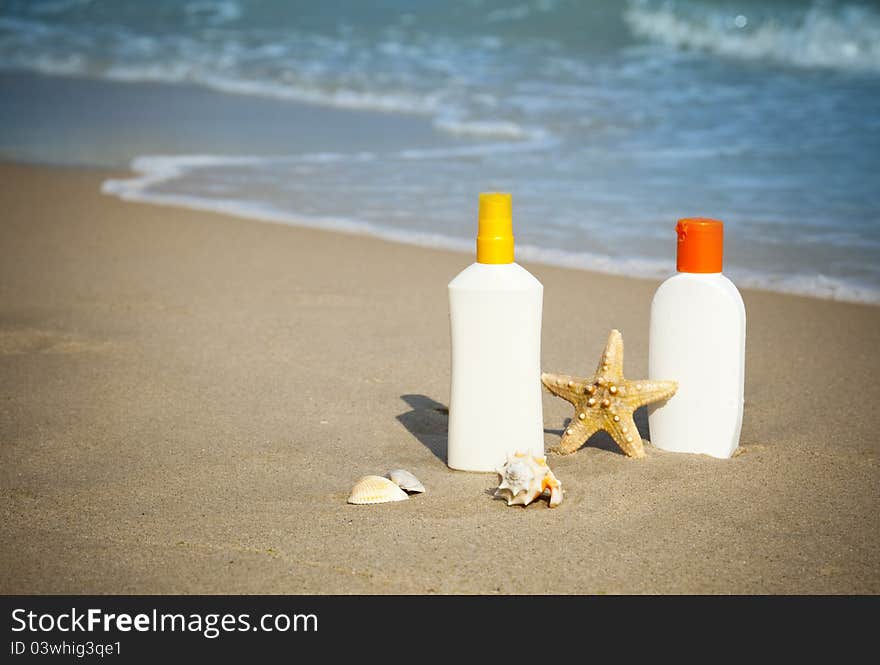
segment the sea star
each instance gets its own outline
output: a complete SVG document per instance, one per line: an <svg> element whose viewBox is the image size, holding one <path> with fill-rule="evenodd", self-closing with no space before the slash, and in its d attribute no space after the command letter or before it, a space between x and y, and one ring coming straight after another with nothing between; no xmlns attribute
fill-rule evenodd
<svg viewBox="0 0 880 665"><path fill-rule="evenodd" d="M553 394L566 400L575 406L575 414L565 431L559 444L551 450L560 454L575 453L585 441L600 430L607 431L627 456L637 458L645 457L642 441L633 419L633 413L641 406L670 398L677 390L677 383L673 381L628 380L623 377L623 342L621 333L616 329L611 331L604 351L594 376L585 379L563 374L543 373L541 379L544 386Z"/></svg>

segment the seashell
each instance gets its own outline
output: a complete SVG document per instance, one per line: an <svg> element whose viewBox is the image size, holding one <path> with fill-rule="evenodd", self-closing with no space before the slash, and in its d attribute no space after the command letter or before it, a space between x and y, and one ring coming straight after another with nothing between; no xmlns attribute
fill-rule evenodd
<svg viewBox="0 0 880 665"><path fill-rule="evenodd" d="M369 475L360 479L353 487L347 501L351 504L375 504L405 500L409 497L399 486L390 480L381 476Z"/></svg>
<svg viewBox="0 0 880 665"><path fill-rule="evenodd" d="M424 493L425 489L421 482L411 473L403 469L398 469L388 472L387 477L401 488L407 492L418 493Z"/></svg>
<svg viewBox="0 0 880 665"><path fill-rule="evenodd" d="M557 507L562 501L563 493L561 483L550 470L546 462L546 457L540 457L518 452L509 456L506 462L498 471L501 481L494 496L506 499L508 505L527 505L542 495L546 489L550 490L549 508Z"/></svg>

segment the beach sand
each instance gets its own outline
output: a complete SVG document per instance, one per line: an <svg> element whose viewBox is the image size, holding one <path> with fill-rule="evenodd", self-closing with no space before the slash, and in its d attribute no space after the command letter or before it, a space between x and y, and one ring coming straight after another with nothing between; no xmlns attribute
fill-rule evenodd
<svg viewBox="0 0 880 665"><path fill-rule="evenodd" d="M449 373L447 282L473 259L467 255L177 209L119 202L98 192L105 172L6 165L0 168L3 210L0 225L0 593L877 593L880 589L880 474L878 463L880 308L745 290L748 323L746 405L740 453L731 460L665 453L648 446L646 460L626 459L603 434L573 456L548 458L567 491L563 505L551 511L544 502L514 509L491 497L497 476L449 471L444 462ZM658 283L527 264L545 286L543 364L550 371L591 373L611 327L624 334L628 377L646 376L648 306ZM359 476L407 467L429 490L405 502L376 506L346 505L348 490ZM553 445L571 407L545 393L546 444Z"/></svg>

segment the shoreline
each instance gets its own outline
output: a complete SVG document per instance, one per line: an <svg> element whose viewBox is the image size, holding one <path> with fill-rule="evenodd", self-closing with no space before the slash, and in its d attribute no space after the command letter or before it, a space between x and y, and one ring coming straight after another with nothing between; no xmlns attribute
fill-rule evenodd
<svg viewBox="0 0 880 665"><path fill-rule="evenodd" d="M869 406L880 397L874 374L880 337L880 310L874 306L743 289L748 315L746 404L740 452L730 460L664 453L646 444L646 460L628 460L601 434L574 455L547 460L568 493L560 507L510 508L490 496L494 475L452 472L445 465L445 415L449 375L446 282L470 262L462 253L170 207L134 205L100 194L101 181L117 172L0 164L5 212L0 230L0 490L7 510L0 527L0 591L19 593L880 593L879 419ZM611 327L624 334L626 377L639 379L647 370L647 311L658 280L619 277L524 262L545 285L542 366L548 371L589 372ZM412 471L428 488L427 494L386 506L349 506L344 500L357 477L399 467ZM544 392L545 445L555 444L570 407ZM645 437L644 414L635 419Z"/></svg>
<svg viewBox="0 0 880 665"><path fill-rule="evenodd" d="M375 238L381 241L428 249L437 249L464 254L472 254L473 242L447 236L414 230L398 230L352 219L305 215L239 202L212 201L194 196L169 194L147 194L142 189L152 184L176 177L175 166L159 166L155 172L137 170L136 165L141 158L135 158L127 176L107 178L101 184L101 193L128 202L203 212L262 223L269 223L330 233L343 233L355 236ZM582 252L570 252L520 244L517 248L518 261L527 264L575 270L593 274L650 281L663 280L675 273L673 268L674 258L670 260L670 270L665 272L645 268L640 275L638 265L647 259L636 259L618 268L614 258ZM821 295L804 287L771 288L761 284L759 277L736 280L738 288L776 294L811 298L858 305L880 306L880 294L843 297L832 295ZM241 158L214 156L180 156L159 157L163 163L176 162L184 166L188 162L236 160ZM607 264L607 269L595 268L594 263ZM819 281L826 278L820 275L813 278ZM670 251L674 251L674 243L670 242Z"/></svg>
<svg viewBox="0 0 880 665"><path fill-rule="evenodd" d="M524 208L518 257L528 262L610 274L662 278L674 270L674 212L702 206L685 196L665 202L655 221L633 216L641 233L629 227L627 208L618 201L609 216L603 213L602 179L591 183L599 206L595 210L571 180L556 183L566 189L566 209L557 211L567 219L553 224L537 183L523 181L519 170L487 169L497 180L474 177L480 171L461 167L470 160L511 161L504 153L515 150L528 169L555 153L529 141L483 140L436 130L430 117L354 109L333 108L247 95L232 95L184 83L127 82L0 71L0 88L13 102L0 109L5 128L0 154L14 161L103 164L110 168L130 170L138 161L151 167L148 178L162 175L161 169L184 167L178 180L165 185L162 195L137 186L138 173L130 172L118 186L118 194L158 205L161 196L178 196L176 203L190 208L339 230L359 231L391 241L470 252L470 224L458 210L469 211L473 203L460 187L442 196L432 224L419 222L418 206L397 203L393 186L386 191L381 179L368 175L383 167L406 188L434 182L472 183L475 188L511 187ZM803 229L804 236L816 236L787 249L789 242L743 208L711 205L730 225L729 252L728 276L741 287L849 302L880 305L880 291L871 259L875 244L868 232L863 243L838 244L831 223ZM340 205L328 202L352 187L352 200ZM207 169L185 166L201 159L216 163ZM405 177L411 169L425 172L419 180ZM798 215L791 208L780 220L794 220ZM619 220L623 223L603 227L603 219ZM630 199L613 185L614 196ZM654 201L659 207L664 198L659 190ZM288 184L302 180L301 186L288 190ZM847 219L830 213L824 220ZM649 201L638 210L654 209Z"/></svg>

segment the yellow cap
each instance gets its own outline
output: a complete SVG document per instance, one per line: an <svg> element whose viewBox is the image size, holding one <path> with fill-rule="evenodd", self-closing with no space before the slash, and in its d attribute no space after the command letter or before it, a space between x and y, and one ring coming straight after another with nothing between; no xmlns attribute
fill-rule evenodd
<svg viewBox="0 0 880 665"><path fill-rule="evenodd" d="M477 240L477 262L487 264L505 264L514 262L514 237L512 231L511 196L509 193L481 193L479 200L479 228Z"/></svg>

